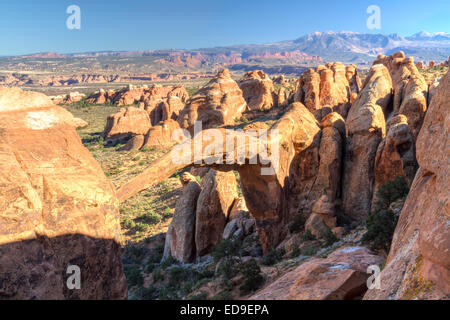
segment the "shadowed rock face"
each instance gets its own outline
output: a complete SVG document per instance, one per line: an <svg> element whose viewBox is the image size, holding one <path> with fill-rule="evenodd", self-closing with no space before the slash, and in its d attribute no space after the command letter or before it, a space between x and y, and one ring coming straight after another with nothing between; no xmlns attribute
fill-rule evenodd
<svg viewBox="0 0 450 320"><path fill-rule="evenodd" d="M386 66L391 74L393 85L393 103L392 110L406 116L410 127L416 140L421 128L427 107L428 86L425 80L414 64L414 60L410 57L406 58L403 52L400 51L390 56L380 55L373 64L382 64Z"/></svg>
<svg viewBox="0 0 450 320"><path fill-rule="evenodd" d="M195 121L201 121L204 129L210 128L216 125L224 125L234 124L234 120L240 118L243 111L245 111L246 103L242 95L242 92L238 85L231 77L228 69L223 69L209 82L187 101L186 107L180 111L179 121L181 128L189 130L192 134Z"/></svg>
<svg viewBox="0 0 450 320"><path fill-rule="evenodd" d="M103 135L105 141L114 141L129 138L135 135L142 135L147 133L151 126L150 118L148 114L145 110L132 107L127 108L121 108L119 112L108 116L106 126Z"/></svg>
<svg viewBox="0 0 450 320"><path fill-rule="evenodd" d="M222 237L227 220L229 214L235 201L238 197L236 177L233 172L219 172L215 170L210 170L205 176L202 181L202 189L198 197L196 213L195 240L197 256L202 256L210 252L213 247L218 244Z"/></svg>
<svg viewBox="0 0 450 320"><path fill-rule="evenodd" d="M120 253L120 229L118 203L113 186L104 175L101 168L86 148L84 148L74 126L72 115L64 109L53 105L45 95L13 89L0 88L0 280L0 297L11 299L125 299L127 295L127 286L123 271ZM68 276L66 272L69 265L77 265L81 272L81 290L68 290L66 284Z"/></svg>
<svg viewBox="0 0 450 320"><path fill-rule="evenodd" d="M447 73L441 81L432 100L425 118L424 123L417 140L417 158L420 168L416 175L409 194L402 210L392 243L386 266L381 273L382 290L371 290L365 295L365 299L450 299L450 207L448 187L450 183L449 165L450 151L450 116L448 109L450 102L449 96L450 86L450 73Z"/></svg>
<svg viewBox="0 0 450 320"><path fill-rule="evenodd" d="M343 190L343 200L344 212L347 219L351 221L364 221L368 216L370 212L373 192L374 174L374 164L378 146L385 136L386 129L384 111L388 109L392 96L392 82L387 68L379 64L372 67L365 81L361 92L353 104L348 115L346 125L347 134L346 153L346 157L344 163Z"/></svg>

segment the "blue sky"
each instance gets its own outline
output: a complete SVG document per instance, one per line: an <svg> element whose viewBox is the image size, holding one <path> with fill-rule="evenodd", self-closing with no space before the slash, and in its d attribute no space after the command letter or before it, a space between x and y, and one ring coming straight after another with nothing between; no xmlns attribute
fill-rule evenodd
<svg viewBox="0 0 450 320"><path fill-rule="evenodd" d="M263 43L294 39L313 31L354 31L364 33L398 33L405 36L424 30L431 32L450 32L450 1L446 0L425 1L421 0L371 0L313 1L291 0L111 0L39 0L0 1L0 55L15 55L49 51L64 53L106 50L132 50L182 48L188 49L226 45L252 43ZM66 26L67 15L66 8L70 5L78 5L81 9L81 30L69 30ZM366 23L368 16L366 10L369 5L378 5L381 10L381 30L367 30Z"/></svg>

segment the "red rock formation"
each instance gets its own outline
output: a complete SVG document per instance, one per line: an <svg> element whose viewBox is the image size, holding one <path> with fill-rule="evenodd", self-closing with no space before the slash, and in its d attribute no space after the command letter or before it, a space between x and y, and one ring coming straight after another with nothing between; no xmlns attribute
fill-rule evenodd
<svg viewBox="0 0 450 320"><path fill-rule="evenodd" d="M50 99L42 94L14 89L0 88L0 159L0 249L1 297L9 299L127 299L127 286L123 271L120 250L120 228L118 203L113 186L104 175L102 169L83 145L74 128L72 115L63 108L53 105ZM66 283L68 279L67 268L72 265L79 266L81 274L81 290L69 290Z"/></svg>
<svg viewBox="0 0 450 320"><path fill-rule="evenodd" d="M163 261L171 256L181 262L185 263L189 263L194 261L196 250L195 241L196 219L197 200L201 191L201 187L194 177L187 173L184 173L182 177L183 193L177 201L174 215L166 235L165 244L165 248L163 256Z"/></svg>
<svg viewBox="0 0 450 320"><path fill-rule="evenodd" d="M285 88L284 87L280 87L277 94L275 95L277 96L276 105L280 107L286 107L288 104L288 93L287 93Z"/></svg>
<svg viewBox="0 0 450 320"><path fill-rule="evenodd" d="M231 77L227 68L219 71L215 78L203 87L192 97L188 100L185 108L180 112L179 121L181 127L189 130L192 134L195 121L201 121L204 130L216 125L223 125L234 124L234 119L239 119L246 107L246 103L242 95L242 92L238 85Z"/></svg>
<svg viewBox="0 0 450 320"><path fill-rule="evenodd" d="M376 202L375 196L379 187L393 180L399 176L405 177L409 183L412 183L418 167L415 154L415 142L413 134L408 124L407 119L404 115L397 115L388 121L387 126L387 134L378 147L374 167L374 177L375 181L374 198Z"/></svg>
<svg viewBox="0 0 450 320"><path fill-rule="evenodd" d="M376 265L380 266L383 261L381 257L371 254L367 248L361 247L345 247L330 254L326 259L316 258L303 263L293 271L289 272L269 285L250 297L250 300L351 300L360 298L367 290L367 279L371 276L367 272L367 268L372 265Z"/></svg>
<svg viewBox="0 0 450 320"><path fill-rule="evenodd" d="M260 70L254 71L249 71L239 80L238 84L243 93L243 97L247 103L248 108L251 110L267 110L272 108L277 102L277 98L276 94L274 90L273 82L267 74Z"/></svg>
<svg viewBox="0 0 450 320"><path fill-rule="evenodd" d="M400 51L390 56L386 56L380 55L373 65L381 63L387 67L392 77L394 96L392 110L396 112L403 114L407 117L409 125L415 137L419 134L427 107L427 98L428 86L425 80L414 64L414 60L410 57L406 58L403 52ZM386 115L391 110L384 110Z"/></svg>
<svg viewBox="0 0 450 320"><path fill-rule="evenodd" d="M417 158L420 168L416 175L409 194L400 215L399 221L394 235L386 265L380 275L382 285L381 290L371 290L365 295L364 299L450 299L450 254L448 249L450 245L450 206L448 192L448 187L450 183L449 165L450 149L449 142L450 114L448 113L450 84L450 73L448 72L443 78L433 98L417 140Z"/></svg>
<svg viewBox="0 0 450 320"><path fill-rule="evenodd" d="M386 125L383 110L387 110L392 98L392 82L387 68L380 64L372 66L372 67L364 83L362 90L353 104L348 115L346 123L347 135L346 158L344 162L343 191L343 202L345 214L348 219L355 221L364 221L368 216L370 212L373 192L374 172L374 164L378 146L381 141L385 136L386 132Z"/></svg>
<svg viewBox="0 0 450 320"><path fill-rule="evenodd" d="M195 236L196 251L198 256L202 256L210 252L213 247L221 240L226 223L228 215L235 201L238 197L237 188L237 184L234 172L219 172L215 170L210 170L205 176L202 181L202 189L198 198L196 213Z"/></svg>
<svg viewBox="0 0 450 320"><path fill-rule="evenodd" d="M347 68L341 63L330 63L325 66L318 66L315 70L309 69L302 74L297 83L293 100L304 103L311 112L321 108L326 105L332 107L334 111L339 112L345 119L351 104L351 96L358 93L361 86L359 77L355 66L348 66Z"/></svg>
<svg viewBox="0 0 450 320"><path fill-rule="evenodd" d="M202 146L201 157L203 161L201 166L209 166L219 170L227 171L235 169L239 172L245 199L250 212L257 222L257 227L263 246L267 250L273 247L284 239L288 231L287 227L298 204L291 198L292 182L291 175L303 152L307 152L308 148L317 148L320 140L320 129L313 115L301 104L297 103L292 105L286 114L271 128L281 133L279 144L279 169L275 174L261 175L261 167L263 163L270 163L271 159L268 154L260 153L259 164L240 165L236 158L233 164L226 164L227 155L226 150L214 155L209 155L203 151L215 143L207 137L211 137L210 130L206 130L196 136L193 140L187 141L181 147L194 148L194 145ZM122 187L119 191L119 198L123 200L138 192L151 186L177 171L194 163L192 154L180 155L178 149L172 151L155 162L140 175L136 177ZM221 129L219 131L224 140L244 137L244 144L238 147L244 151L250 145L261 143L252 136L237 132ZM217 158L223 159L223 164L216 164ZM247 158L245 164L251 159ZM177 162L173 162L174 156Z"/></svg>
<svg viewBox="0 0 450 320"><path fill-rule="evenodd" d="M103 134L105 141L112 141L121 140L132 137L134 135L142 135L147 133L151 126L150 119L148 114L145 110L132 107L125 108L121 108L119 112L111 115L107 119L106 127Z"/></svg>

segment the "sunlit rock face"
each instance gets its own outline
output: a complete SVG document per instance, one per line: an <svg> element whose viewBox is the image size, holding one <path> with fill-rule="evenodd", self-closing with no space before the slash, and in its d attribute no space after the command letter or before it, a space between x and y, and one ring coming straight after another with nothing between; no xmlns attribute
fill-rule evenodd
<svg viewBox="0 0 450 320"><path fill-rule="evenodd" d="M127 284L124 276L120 252L120 241L119 204L114 188L88 150L84 148L76 131L72 115L64 109L53 105L46 95L14 89L0 88L0 280L0 296L7 299L127 299ZM80 290L70 290L67 284L72 271L67 272L69 266L79 266L81 285Z"/></svg>

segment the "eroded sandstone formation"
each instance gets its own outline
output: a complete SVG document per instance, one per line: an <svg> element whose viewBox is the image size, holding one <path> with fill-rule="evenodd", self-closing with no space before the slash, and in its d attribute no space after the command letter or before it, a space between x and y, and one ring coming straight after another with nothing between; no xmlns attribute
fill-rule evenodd
<svg viewBox="0 0 450 320"><path fill-rule="evenodd" d="M239 80L238 84L243 93L243 96L247 104L249 110L266 110L270 109L275 105L277 105L277 95L275 92L272 80L270 78L264 71L258 70L253 71L249 71Z"/></svg>
<svg viewBox="0 0 450 320"><path fill-rule="evenodd" d="M415 152L415 141L413 133L408 124L406 116L402 115L397 115L390 119L387 124L387 132L386 136L379 145L376 155L374 165L374 178L375 182L374 195L374 202L379 187L391 181L400 176L405 177L407 181L411 184L418 168Z"/></svg>
<svg viewBox="0 0 450 320"><path fill-rule="evenodd" d="M306 70L299 79L296 85L294 96L294 100L303 103L312 113L326 105L331 107L335 111L345 118L352 103L352 95L358 94L361 86L361 83L355 66L351 65L346 67L341 63L328 63L330 64L318 66L315 70L311 69Z"/></svg>
<svg viewBox="0 0 450 320"><path fill-rule="evenodd" d="M197 204L195 232L195 240L197 256L202 256L210 252L213 247L222 239L223 232L231 209L238 196L237 189L237 184L234 172L221 172L214 170L210 170L204 177L202 181L202 189L198 198Z"/></svg>
<svg viewBox="0 0 450 320"><path fill-rule="evenodd" d="M196 224L196 220L197 200L201 191L201 187L194 177L189 174L185 173L181 178L183 186L183 192L177 201L173 218L166 234L165 247L163 257L164 260L171 256L181 262L186 263L193 262L196 254L195 236Z"/></svg>
<svg viewBox="0 0 450 320"><path fill-rule="evenodd" d="M408 120L408 123L416 139L421 127L427 107L427 102L428 86L425 80L415 65L412 57L405 57L404 53L400 51L395 53L390 56L385 56L381 55L375 60L374 64L384 64L388 69L391 75L393 87L393 101L392 110L406 116ZM389 110L384 110L385 114Z"/></svg>
<svg viewBox="0 0 450 320"><path fill-rule="evenodd" d="M450 116L448 109L450 102L449 96L450 86L450 75L448 71L441 81L430 105L417 141L417 158L420 168L416 175L402 211L393 239L386 266L381 273L382 290L371 290L365 295L364 299L449 299L450 285L450 206L448 188L450 181L449 167L450 149Z"/></svg>
<svg viewBox="0 0 450 320"><path fill-rule="evenodd" d="M386 134L386 128L384 110L387 110L392 98L392 82L387 68L380 64L377 64L372 67L365 80L362 90L353 104L349 112L346 123L347 137L343 181L343 204L344 214L347 219L351 221L364 221L370 213L373 193L374 173L374 164L378 146Z"/></svg>
<svg viewBox="0 0 450 320"><path fill-rule="evenodd" d="M203 179L201 185L197 182L195 177L188 173L184 173L181 178L183 189L183 193L180 197L177 202L173 219L166 235L164 255L164 260L171 256L181 262L186 263L193 262L196 257L200 257L210 253L211 249L221 240L229 214L238 196L236 179L233 172L219 172L215 170L209 170Z"/></svg>
<svg viewBox="0 0 450 320"><path fill-rule="evenodd" d="M228 69L222 69L215 77L189 99L184 109L180 111L179 122L181 127L190 131L192 135L195 121L202 121L203 130L215 126L234 124L235 119L239 119L246 108L246 103L243 97L242 92L237 83L231 77Z"/></svg>
<svg viewBox="0 0 450 320"><path fill-rule="evenodd" d="M191 140L185 142L183 146L191 150L197 145L202 147L199 154L201 162L200 166L209 166L221 171L237 170L240 174L243 192L249 211L256 220L257 226L263 246L268 249L280 242L287 233L287 226L291 219L291 213L299 210L291 207L297 205L291 198L292 182L288 178L294 169L294 163L299 163L299 159L304 156L300 155L309 148L317 148L320 140L320 127L312 114L300 102L292 105L286 114L271 128L281 133L279 143L279 169L274 173L261 175L261 167L270 166L271 153L259 153L254 155L247 153L243 163L239 162L237 158L230 164L226 164L227 152L224 145L213 155L203 152L215 144L210 139L210 130L206 130L196 136ZM123 186L119 191L119 198L123 200L157 183L180 169L194 164L194 157L192 153L186 154L179 154L180 149L176 148L153 164L141 174ZM245 142L237 147L242 150L248 150L248 145L257 145L261 142L252 135L223 129L217 129L225 141L241 137ZM250 164L249 160L257 156L258 161L254 164ZM221 163L216 163L217 159L223 159ZM232 156L237 156L238 152L234 152ZM174 157L178 162L173 162Z"/></svg>
<svg viewBox="0 0 450 320"><path fill-rule="evenodd" d="M0 88L0 209L0 297L9 299L127 299L127 286L123 271L120 250L120 228L118 202L113 185L108 181L99 165L82 143L74 128L72 115L64 109L54 105L49 98L42 94L13 89ZM79 266L81 274L81 290L69 290L66 283L73 271L67 272L69 266Z"/></svg>
<svg viewBox="0 0 450 320"><path fill-rule="evenodd" d="M383 261L381 257L372 254L367 248L361 247L345 247L330 254L326 259L320 258L314 258L302 264L294 270L289 272L250 297L251 300L351 300L360 298L367 291L367 279L371 276L367 272L367 268L372 265L376 265L380 266Z"/></svg>
<svg viewBox="0 0 450 320"><path fill-rule="evenodd" d="M142 135L147 134L151 126L150 118L148 114L145 110L132 107L126 108L121 108L119 112L108 116L106 126L103 135L105 141L113 141L126 139L131 137L135 135Z"/></svg>
<svg viewBox="0 0 450 320"><path fill-rule="evenodd" d="M166 86L154 85L150 88L145 85L140 87L132 85L128 85L128 86L118 91L108 90L110 91L101 90L86 98L88 102L96 104L102 104L109 103L121 106L128 106L143 102L147 105L153 101L170 97L178 97L183 103L187 100L189 96L186 90L183 86Z"/></svg>

